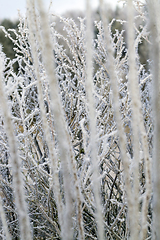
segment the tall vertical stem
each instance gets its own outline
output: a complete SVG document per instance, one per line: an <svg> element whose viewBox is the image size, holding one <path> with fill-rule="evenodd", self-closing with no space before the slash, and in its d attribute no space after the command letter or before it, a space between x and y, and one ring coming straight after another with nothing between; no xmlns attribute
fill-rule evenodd
<svg viewBox="0 0 160 240"><path fill-rule="evenodd" d="M64 222L64 227L62 230L62 239L69 240L73 239L73 222L72 218L73 212L73 194L71 190L72 182L69 166L71 163L71 157L69 149L69 139L67 135L68 131L67 132L67 127L64 116L64 112L62 107L62 103L60 97L58 83L55 70L55 64L53 50L53 45L51 41L51 37L48 18L44 8L42 0L37 0L40 17L40 21L42 30L42 59L43 59L47 75L49 81L51 100L51 109L53 113L54 117L54 124L57 135L59 150L59 154L62 165L63 175L64 179L65 201L65 207L63 220Z"/></svg>
<svg viewBox="0 0 160 240"><path fill-rule="evenodd" d="M108 20L106 16L106 14L104 10L105 9L103 0L99 0L101 18L103 23L104 29L104 38L108 55L108 64L109 74L112 92L113 94L113 103L114 115L117 127L119 137L119 141L120 151L122 161L124 170L124 178L126 195L127 197L128 213L130 225L130 229L133 229L133 216L132 218L133 212L133 198L131 188L132 190L129 168L129 159L127 155L126 142L127 144L126 136L124 130L122 121L121 117L120 108L119 94L118 81L116 72L114 54L114 50L112 44L111 38L108 27Z"/></svg>
<svg viewBox="0 0 160 240"><path fill-rule="evenodd" d="M133 234L131 235L133 240L138 239L139 231L139 166L140 158L139 153L140 155L139 134L140 113L139 109L140 105L139 95L138 80L136 65L136 54L134 44L135 44L134 25L134 16L133 5L132 0L128 0L127 8L127 12L128 16L127 15L128 24L127 33L128 37L128 41L129 71L129 91L131 98L132 120L131 124L132 122L133 143L133 186L134 198L134 202L133 209L134 207L133 216L133 223L134 225L132 231Z"/></svg>
<svg viewBox="0 0 160 240"><path fill-rule="evenodd" d="M2 52L0 48L0 99L1 107L3 112L4 120L5 127L8 139L9 147L10 149L11 163L13 175L13 189L15 193L15 201L18 213L19 219L21 238L23 240L30 240L32 239L30 225L29 219L27 211L27 208L25 200L25 194L23 186L23 182L22 175L20 167L20 162L16 140L16 138L14 134L14 129L12 123L11 116L7 102L6 95L5 97L5 92L3 80L3 61Z"/></svg>
<svg viewBox="0 0 160 240"><path fill-rule="evenodd" d="M96 138L96 119L95 106L94 99L93 72L93 60L92 53L93 55L92 45L92 41L93 31L92 22L91 9L90 0L87 0L86 3L87 22L86 39L86 47L87 51L86 56L86 90L88 101L89 122L90 130L90 141L91 157L93 169L93 176L92 174L93 180L93 189L95 198L96 208L96 216L98 232L98 239L103 240L104 238L104 226L103 221L102 208L100 194L99 170L98 161L98 156L97 151L98 151L97 147Z"/></svg>
<svg viewBox="0 0 160 240"><path fill-rule="evenodd" d="M152 69L153 81L153 105L154 127L154 140L153 161L153 170L152 174L153 178L153 216L152 235L152 239L154 240L158 240L160 236L160 33L160 21L159 12L160 8L159 1L153 0L148 0L149 20L152 44L150 50L151 57L153 61Z"/></svg>

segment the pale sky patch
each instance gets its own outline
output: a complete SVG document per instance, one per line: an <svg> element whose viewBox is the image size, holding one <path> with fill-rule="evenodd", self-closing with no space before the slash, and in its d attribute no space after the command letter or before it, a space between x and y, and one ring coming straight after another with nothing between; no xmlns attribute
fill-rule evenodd
<svg viewBox="0 0 160 240"><path fill-rule="evenodd" d="M20 10L21 14L24 15L26 11L26 1L24 0L0 0L0 20L4 19L5 18L9 18L14 19L18 18L18 10ZM85 0L52 0L52 10L54 13L61 14L67 11L76 10L85 11ZM118 0L106 0L104 1L108 3L112 6L115 6L118 2ZM98 0L91 0L92 7L95 8L98 6ZM45 0L43 1L46 7L47 9L51 0Z"/></svg>

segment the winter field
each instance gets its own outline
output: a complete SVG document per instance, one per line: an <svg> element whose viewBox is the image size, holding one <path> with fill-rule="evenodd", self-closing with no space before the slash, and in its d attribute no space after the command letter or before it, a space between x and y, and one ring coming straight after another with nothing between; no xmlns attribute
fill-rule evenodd
<svg viewBox="0 0 160 240"><path fill-rule="evenodd" d="M86 0L86 17L75 22L72 18L59 18L63 25L64 35L56 30L55 16L44 11L43 0L27 0L27 13L25 18L19 17L18 31L11 29L7 31L2 25L0 27L5 33L6 37L11 39L14 44L15 58L12 60L7 58L3 52L3 46L0 46L0 221L0 239L15 239L28 240L35 239L90 240L94 239L103 240L139 240L160 239L160 144L160 6L160 2L156 0L129 0L123 1L127 11L127 20L115 19L108 21L107 14L103 1L99 0L99 7L100 21L95 21L92 16L91 1ZM148 69L141 63L138 48L143 39L150 48L150 56L148 60ZM121 30L117 30L113 33L112 28L115 23L121 24ZM18 62L18 72L13 71L13 65Z"/></svg>

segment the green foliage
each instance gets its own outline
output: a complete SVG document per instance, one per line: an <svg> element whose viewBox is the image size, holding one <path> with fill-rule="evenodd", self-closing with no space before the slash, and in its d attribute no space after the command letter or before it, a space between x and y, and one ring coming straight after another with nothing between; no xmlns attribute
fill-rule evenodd
<svg viewBox="0 0 160 240"><path fill-rule="evenodd" d="M5 37L5 33L0 29L0 42L3 48L3 52L5 53L7 58L12 60L13 59L15 58L15 52L13 48L14 48L14 44L13 41L11 41L6 35ZM9 19L4 19L0 24L0 25L5 27L6 30L13 29L17 30L18 29L18 25L19 21L12 21ZM16 64L18 63L14 64L14 71L17 72L18 70L18 64ZM12 38L15 38L15 35L11 32L10 34Z"/></svg>

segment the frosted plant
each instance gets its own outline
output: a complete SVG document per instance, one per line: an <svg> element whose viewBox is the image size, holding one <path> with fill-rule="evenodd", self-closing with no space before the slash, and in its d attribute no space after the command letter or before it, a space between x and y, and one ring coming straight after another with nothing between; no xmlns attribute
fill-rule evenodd
<svg viewBox="0 0 160 240"><path fill-rule="evenodd" d="M6 222L1 229L1 235L10 233L13 239L19 238L22 231L20 219L19 208L14 199L14 193L16 189L14 183L14 170L15 166L11 166L10 159L14 156L10 141L16 142L15 154L20 161L19 171L23 177L20 181L20 185L24 184L26 201L28 209L28 215L32 232L30 239L130 239L150 239L152 230L151 165L153 142L153 129L151 99L151 87L152 77L150 70L146 71L139 58L138 48L143 38L149 42L147 26L148 16L144 5L138 1L134 1L135 16L128 0L128 8L131 12L127 21L114 19L109 23L105 16L103 2L100 0L100 11L101 21L91 21L91 12L88 11L86 19L78 18L78 25L71 18L57 17L63 26L64 34L58 32L58 26L54 23L55 16L45 12L41 1L37 1L37 6L33 1L27 0L27 18L19 17L18 31L1 28L14 43L15 57L12 61L3 56L2 84L7 98L7 105L5 110L9 113L12 124L12 139L4 127L6 120L3 116L3 111L0 112L0 166L2 198L2 203L5 214ZM115 21L122 25L122 30L112 31ZM16 61L19 67L17 75L13 70L13 65ZM129 32L128 42L125 42L125 36ZM92 29L96 29L96 36L92 34ZM15 34L15 39L10 34L11 30Z"/></svg>
<svg viewBox="0 0 160 240"><path fill-rule="evenodd" d="M153 158L153 221L152 238L154 239L158 239L160 233L159 224L159 204L160 188L159 167L159 144L160 140L159 127L160 127L159 122L159 102L160 104L159 95L159 88L160 90L159 80L160 76L159 71L160 62L159 64L160 44L159 40L160 32L160 20L158 12L159 12L160 6L159 2L155 1L151 2L152 1L148 1L148 9L150 18L150 22L149 22L151 34L151 39L153 48L153 50L151 46L150 50L153 63L152 67L153 81L153 100L154 132L154 137Z"/></svg>
<svg viewBox="0 0 160 240"><path fill-rule="evenodd" d="M6 97L3 91L4 91L3 74L3 64L5 61L2 53L2 49L0 49L0 89L1 101L1 105L3 112L4 120L4 124L7 134L11 158L10 163L12 167L13 179L13 187L15 192L14 197L15 195L15 201L18 212L20 224L20 228L21 238L24 240L29 240L31 237L31 232L29 222L29 218L27 212L25 201L25 198L23 186L23 182L20 169L20 163L18 154L18 150L16 142L16 138L14 134L14 127L13 129L10 113L8 110L8 107Z"/></svg>

